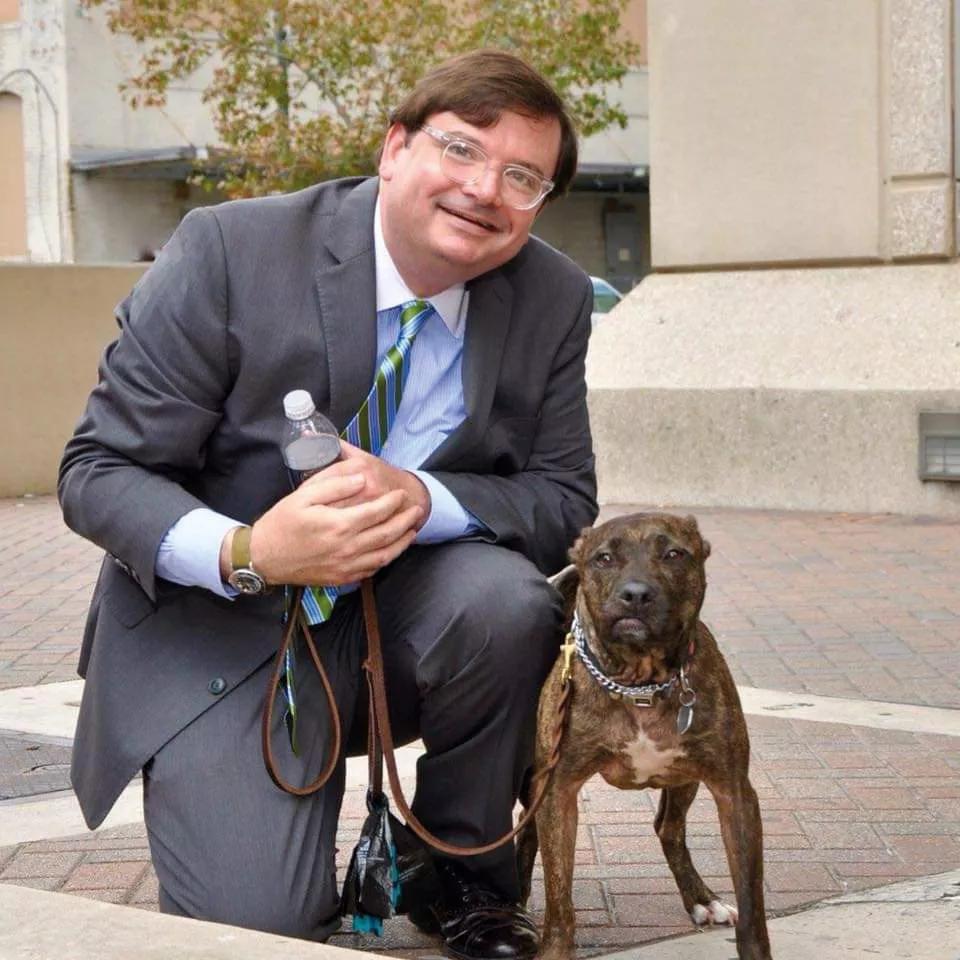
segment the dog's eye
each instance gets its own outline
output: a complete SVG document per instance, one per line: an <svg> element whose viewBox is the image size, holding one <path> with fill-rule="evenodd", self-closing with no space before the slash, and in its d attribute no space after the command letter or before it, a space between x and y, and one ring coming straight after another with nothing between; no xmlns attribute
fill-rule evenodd
<svg viewBox="0 0 960 960"><path fill-rule="evenodd" d="M687 552L685 550L678 548L670 548L665 555L665 559L670 560L674 560L679 559L685 556Z"/></svg>
<svg viewBox="0 0 960 960"><path fill-rule="evenodd" d="M599 567L606 567L611 565L614 561L613 555L608 551L600 551L593 556L593 563Z"/></svg>

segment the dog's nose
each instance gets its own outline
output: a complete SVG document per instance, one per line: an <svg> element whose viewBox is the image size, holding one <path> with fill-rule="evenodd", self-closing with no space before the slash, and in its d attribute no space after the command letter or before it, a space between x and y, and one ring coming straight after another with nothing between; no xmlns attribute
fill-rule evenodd
<svg viewBox="0 0 960 960"><path fill-rule="evenodd" d="M654 588L646 582L633 580L622 585L619 590L618 598L628 604L635 605L647 605L652 602L655 594Z"/></svg>

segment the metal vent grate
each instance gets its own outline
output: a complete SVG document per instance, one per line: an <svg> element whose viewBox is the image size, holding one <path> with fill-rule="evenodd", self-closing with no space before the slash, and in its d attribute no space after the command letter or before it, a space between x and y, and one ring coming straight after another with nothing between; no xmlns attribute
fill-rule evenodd
<svg viewBox="0 0 960 960"><path fill-rule="evenodd" d="M919 419L919 473L921 479L960 482L960 413L921 412Z"/></svg>
<svg viewBox="0 0 960 960"><path fill-rule="evenodd" d="M926 436L925 441L925 474L929 477L951 477L960 480L960 436Z"/></svg>

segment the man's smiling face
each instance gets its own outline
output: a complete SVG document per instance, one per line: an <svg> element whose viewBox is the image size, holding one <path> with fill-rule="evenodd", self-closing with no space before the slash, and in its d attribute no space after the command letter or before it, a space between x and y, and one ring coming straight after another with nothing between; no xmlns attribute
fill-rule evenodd
<svg viewBox="0 0 960 960"><path fill-rule="evenodd" d="M441 170L442 147L423 131L410 131L396 124L388 132L379 168L382 225L387 247L406 283L422 297L490 271L511 259L523 247L539 208L518 211L503 202L501 184L502 165L510 163L525 166L547 178L553 178L560 148L560 126L555 118L531 118L505 110L497 122L489 127L474 126L450 111L434 114L425 121L429 126L479 145L489 158L489 166L475 184L461 184L450 180Z"/></svg>

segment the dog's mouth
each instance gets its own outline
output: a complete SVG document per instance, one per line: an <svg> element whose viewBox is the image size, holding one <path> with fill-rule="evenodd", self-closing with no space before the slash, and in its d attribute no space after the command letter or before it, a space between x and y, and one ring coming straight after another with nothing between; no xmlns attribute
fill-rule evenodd
<svg viewBox="0 0 960 960"><path fill-rule="evenodd" d="M635 617L624 617L617 620L611 625L610 632L612 639L622 642L641 643L647 640L650 635L650 628L645 622Z"/></svg>

